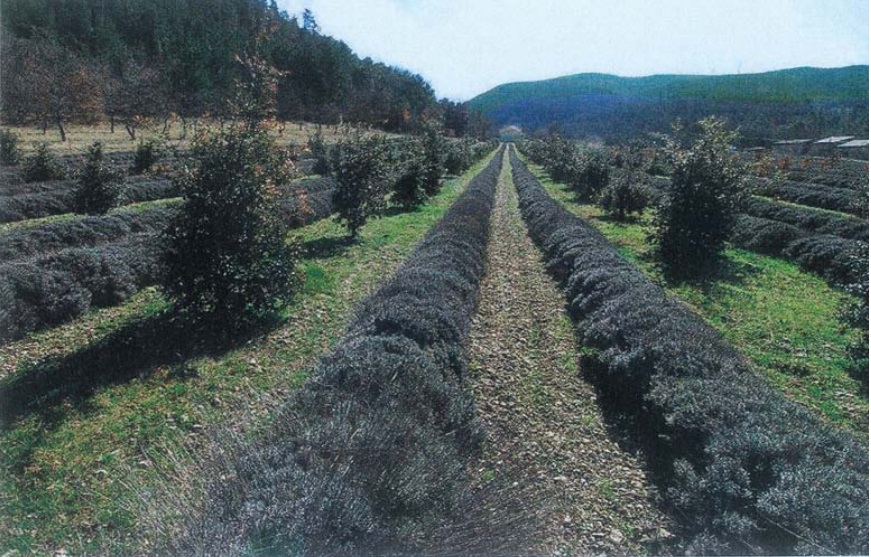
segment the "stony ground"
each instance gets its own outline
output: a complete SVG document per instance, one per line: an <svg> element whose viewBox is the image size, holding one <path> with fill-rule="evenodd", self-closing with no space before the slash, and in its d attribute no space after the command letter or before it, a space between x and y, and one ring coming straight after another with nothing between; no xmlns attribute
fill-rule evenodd
<svg viewBox="0 0 871 557"><path fill-rule="evenodd" d="M485 456L476 469L481 482L497 481L514 487L530 515L539 521L534 550L550 554L637 554L650 552L653 544L671 538L671 522L656 505L656 493L648 485L640 459L624 452L608 434L593 388L580 376L577 361L577 345L569 319L564 312L564 295L544 270L540 253L527 235L520 213L506 158L497 197L488 252L488 269L470 339L471 372L470 383L489 433Z"/></svg>

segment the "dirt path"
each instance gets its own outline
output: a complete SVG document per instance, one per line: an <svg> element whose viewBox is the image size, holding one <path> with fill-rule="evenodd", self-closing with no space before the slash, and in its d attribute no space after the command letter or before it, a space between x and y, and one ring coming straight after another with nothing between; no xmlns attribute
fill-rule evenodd
<svg viewBox="0 0 871 557"><path fill-rule="evenodd" d="M541 517L540 551L550 554L644 554L647 542L669 537L670 522L654 504L654 497L638 460L622 451L608 435L592 387L581 378L577 367L576 344L569 318L564 314L564 295L543 269L541 255L527 235L520 213L506 157L497 197L488 250L488 273L483 283L479 308L470 337L471 386L488 429L488 444L478 472L486 479L499 477L507 485L519 485L531 513Z"/></svg>

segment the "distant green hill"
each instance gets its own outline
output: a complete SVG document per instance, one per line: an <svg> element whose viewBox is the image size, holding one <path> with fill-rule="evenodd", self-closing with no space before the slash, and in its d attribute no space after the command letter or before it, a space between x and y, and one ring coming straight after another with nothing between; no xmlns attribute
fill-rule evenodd
<svg viewBox="0 0 871 557"><path fill-rule="evenodd" d="M869 67L864 65L830 69L799 68L754 74L711 76L689 75L657 75L645 77L622 77L606 74L587 73L540 81L503 84L476 97L469 103L499 125L517 124L529 131L556 124L566 131L577 134L591 133L608 136L616 133L615 127L637 131L666 131L658 128L677 117L689 119L708 113L722 114L746 129L749 124L755 134L774 137L798 132L810 133L843 132L867 134L867 115Z"/></svg>

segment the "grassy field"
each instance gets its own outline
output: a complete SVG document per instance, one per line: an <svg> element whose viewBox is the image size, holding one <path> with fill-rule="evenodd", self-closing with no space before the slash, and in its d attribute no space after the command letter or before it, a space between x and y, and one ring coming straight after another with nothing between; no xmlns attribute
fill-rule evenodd
<svg viewBox="0 0 871 557"><path fill-rule="evenodd" d="M242 431L261 422L304 378L314 359L340 337L346 318L355 303L388 277L488 160L487 158L458 179L449 180L435 199L415 212L392 214L365 225L357 243L348 243L344 230L329 218L295 231L307 253L300 268L305 277L303 288L278 326L251 338L221 342L193 334L172 323L167 302L154 289L144 290L123 306L91 313L74 323L34 335L24 340L0 348L0 397L19 402L3 409L3 428L0 437L0 507L0 552L51 552L62 548L74 553L100 546L116 553L136 546L136 516L128 509L135 497L161 481L154 458L165 447L205 442L209 429L216 426Z"/></svg>
<svg viewBox="0 0 871 557"><path fill-rule="evenodd" d="M645 241L650 229L650 212L637 221L622 223L610 219L598 206L578 204L573 193L549 179L543 169L535 165L529 165L551 195L572 212L594 224L620 251L622 255L634 263L650 277L693 308L744 354L765 377L789 396L812 410L830 422L853 432L867 444L868 400L858 382L849 375L847 347L856 332L843 330L838 319L838 312L850 302L850 296L830 286L820 278L802 271L795 265L786 261L742 250L726 249L724 266L720 275L700 283L668 284L652 260L651 245Z"/></svg>
<svg viewBox="0 0 871 557"><path fill-rule="evenodd" d="M35 143L48 143L51 151L58 155L83 154L89 146L98 140L104 144L104 152L134 151L140 139L166 139L169 144L181 149L187 148L196 127L218 128L218 124L214 122L197 122L189 121L185 139L181 139L182 125L179 121L171 122L164 133L163 121L160 121L139 129L136 135L137 139L133 141L120 123L116 125L113 134L108 123L96 125L82 125L72 124L65 126L67 141L63 142L56 127L49 127L44 135L41 128L34 127L4 126L19 137L19 146L25 156L33 151ZM271 133L277 140L279 144L301 145L307 143L308 138L317 132L319 125L309 123L285 122L282 127L273 127ZM328 142L335 142L344 135L345 130L357 131L354 127L324 126L320 126L324 139Z"/></svg>

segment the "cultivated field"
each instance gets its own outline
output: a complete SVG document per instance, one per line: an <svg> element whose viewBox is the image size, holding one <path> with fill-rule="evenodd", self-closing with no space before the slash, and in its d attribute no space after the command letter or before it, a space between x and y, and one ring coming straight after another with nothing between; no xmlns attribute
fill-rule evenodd
<svg viewBox="0 0 871 557"><path fill-rule="evenodd" d="M647 239L654 227L652 207L622 220L565 185L539 146L360 135L324 128L328 157L307 143L315 129L294 124L270 131L295 171L294 180L272 187L280 220L291 228L286 242L300 247L298 291L274 319L242 333L223 336L180 317L164 290L166 229L190 199L179 178L191 161L188 143L173 138L175 148L143 175L130 175L134 151L124 131L71 128L67 144L49 146L68 170L65 179L26 181L21 166L0 168L0 554L110 554L400 553L441 554L862 554L868 551L868 382L853 350L863 331L843 324L842 309L867 297L867 170L850 164L805 166L790 172L757 167L748 178L751 190L715 274L678 282L665 276ZM103 215L76 215L75 191L86 145L103 140L109 166L124 176L117 205ZM609 178L642 185L654 201L673 178L612 161ZM42 132L19 129L26 158ZM349 197L370 195L348 213ZM864 281L864 294L848 288Z"/></svg>

